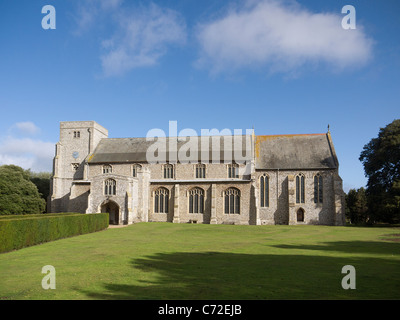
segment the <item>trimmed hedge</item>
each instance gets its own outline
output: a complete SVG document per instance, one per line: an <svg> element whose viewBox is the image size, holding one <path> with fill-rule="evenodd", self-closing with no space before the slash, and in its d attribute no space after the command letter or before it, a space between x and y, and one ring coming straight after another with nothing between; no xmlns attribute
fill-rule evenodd
<svg viewBox="0 0 400 320"><path fill-rule="evenodd" d="M25 247L59 239L93 232L102 230L107 228L109 223L108 213L84 214L72 213L66 214L47 214L18 216L14 216L14 218L0 219L0 253L18 249Z"/></svg>
<svg viewBox="0 0 400 320"><path fill-rule="evenodd" d="M5 215L1 215L0 213L0 220L9 219L17 219L36 218L45 218L57 216L73 215L77 215L81 213L68 212L64 212L62 213L51 213L31 214L21 214Z"/></svg>

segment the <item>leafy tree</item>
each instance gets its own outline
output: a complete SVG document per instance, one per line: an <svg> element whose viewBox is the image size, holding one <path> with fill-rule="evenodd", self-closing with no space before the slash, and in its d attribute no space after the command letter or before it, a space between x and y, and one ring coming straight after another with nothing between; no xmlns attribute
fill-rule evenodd
<svg viewBox="0 0 400 320"><path fill-rule="evenodd" d="M35 184L31 182L29 172L15 165L4 165L0 167L0 214L4 215L7 214L32 214L41 213L44 211L46 203L41 197Z"/></svg>
<svg viewBox="0 0 400 320"><path fill-rule="evenodd" d="M30 176L30 180L37 186L38 190L41 195L43 199L47 200L48 197L50 192L50 185L51 173L49 172L32 172L28 170Z"/></svg>
<svg viewBox="0 0 400 320"><path fill-rule="evenodd" d="M400 119L397 119L380 130L377 138L373 138L369 143L365 145L359 159L363 163L365 174L368 178L367 188L368 206L371 218L375 221L392 222L400 218Z"/></svg>
<svg viewBox="0 0 400 320"><path fill-rule="evenodd" d="M367 201L366 191L363 187L359 189L351 189L346 196L346 214L352 224L369 222L368 210Z"/></svg>

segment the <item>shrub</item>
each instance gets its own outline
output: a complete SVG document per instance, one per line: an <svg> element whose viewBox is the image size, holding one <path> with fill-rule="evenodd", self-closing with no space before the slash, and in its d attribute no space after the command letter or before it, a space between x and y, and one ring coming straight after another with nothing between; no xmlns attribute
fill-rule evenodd
<svg viewBox="0 0 400 320"><path fill-rule="evenodd" d="M29 173L20 167L13 165L4 165L0 167L0 215L19 214L31 214L42 213L45 209L46 203L44 199L42 199L35 184L30 180Z"/></svg>
<svg viewBox="0 0 400 320"><path fill-rule="evenodd" d="M59 239L73 236L102 230L108 227L108 213L87 214L71 213L65 214L46 214L36 215L16 216L0 219L0 253Z"/></svg>

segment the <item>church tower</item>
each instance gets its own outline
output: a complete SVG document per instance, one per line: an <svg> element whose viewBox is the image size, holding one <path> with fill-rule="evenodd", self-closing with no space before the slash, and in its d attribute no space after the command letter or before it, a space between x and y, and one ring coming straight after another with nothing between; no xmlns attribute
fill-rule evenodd
<svg viewBox="0 0 400 320"><path fill-rule="evenodd" d="M108 130L98 124L94 121L69 121L67 122L60 122L60 140L56 145L56 149L53 166L53 175L51 183L50 198L50 208L48 208L50 212L63 212L67 211L71 193L71 187L74 181L79 181L83 183L87 180L85 169L85 161L89 155L93 152L100 140L108 137Z"/></svg>

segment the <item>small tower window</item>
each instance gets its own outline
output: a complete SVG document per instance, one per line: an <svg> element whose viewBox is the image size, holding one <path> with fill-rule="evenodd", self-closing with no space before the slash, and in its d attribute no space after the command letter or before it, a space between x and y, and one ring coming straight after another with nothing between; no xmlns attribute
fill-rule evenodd
<svg viewBox="0 0 400 320"><path fill-rule="evenodd" d="M74 138L80 138L80 131L74 131Z"/></svg>

